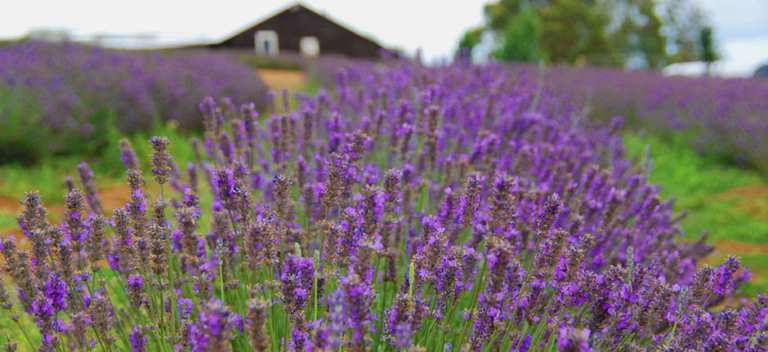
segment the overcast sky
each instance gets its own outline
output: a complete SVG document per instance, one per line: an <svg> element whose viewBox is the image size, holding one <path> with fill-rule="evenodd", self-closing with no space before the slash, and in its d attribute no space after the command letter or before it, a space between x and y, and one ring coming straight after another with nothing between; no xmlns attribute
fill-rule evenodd
<svg viewBox="0 0 768 352"><path fill-rule="evenodd" d="M220 40L297 2L277 0L252 0L248 1L230 0L209 1L187 0L138 0L124 1L102 0L25 0L21 1L3 0L0 24L0 38L12 38L21 36L33 29L47 28L69 30L77 37L86 37L96 33L117 35L130 34L154 35L157 43L172 43L210 41ZM452 55L461 34L467 29L482 23L482 6L489 0L388 0L384 1L362 0L303 0L304 4L361 33L377 40L383 45L405 49L409 54L421 47L425 57L431 61ZM768 61L768 0L691 0L699 3L707 13L714 24L716 38L725 57L719 69L729 75L748 75L762 62Z"/></svg>

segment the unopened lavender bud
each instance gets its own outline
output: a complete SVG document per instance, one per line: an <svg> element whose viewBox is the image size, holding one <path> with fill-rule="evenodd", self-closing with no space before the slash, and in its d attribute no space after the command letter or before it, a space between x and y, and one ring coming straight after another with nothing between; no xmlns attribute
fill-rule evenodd
<svg viewBox="0 0 768 352"><path fill-rule="evenodd" d="M85 162L81 162L77 167L78 172L86 198L91 209L95 214L102 215L104 212L98 193L96 184L93 178L93 173Z"/></svg>
<svg viewBox="0 0 768 352"><path fill-rule="evenodd" d="M140 169L140 165L132 146L128 139L122 139L119 143L121 158L125 166L129 169L137 170Z"/></svg>
<svg viewBox="0 0 768 352"><path fill-rule="evenodd" d="M162 184L166 183L170 180L171 168L171 156L166 152L169 142L168 138L164 136L155 136L150 138L151 146L154 152L152 158L152 173L153 173L155 182Z"/></svg>
<svg viewBox="0 0 768 352"><path fill-rule="evenodd" d="M251 347L257 352L264 352L269 350L269 337L267 334L266 327L267 319L269 316L267 303L262 300L250 299L247 303L248 308L247 317L248 336Z"/></svg>

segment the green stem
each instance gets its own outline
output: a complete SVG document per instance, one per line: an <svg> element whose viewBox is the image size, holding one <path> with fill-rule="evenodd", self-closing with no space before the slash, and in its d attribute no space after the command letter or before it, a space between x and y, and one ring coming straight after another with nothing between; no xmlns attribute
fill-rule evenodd
<svg viewBox="0 0 768 352"><path fill-rule="evenodd" d="M278 335L279 335L275 321L277 318L276 309L272 303L274 300L274 292L271 287L269 290L269 299L270 307L269 305L270 313L270 326L271 332L270 337L273 341L272 340L272 344L275 349L275 351L279 351L281 348L280 341ZM274 269L270 267L271 275L270 280L274 278L275 274Z"/></svg>
<svg viewBox="0 0 768 352"><path fill-rule="evenodd" d="M531 271L539 248L541 236L537 236L534 247L534 251L527 266L525 273L526 276L523 280L523 284L518 293L518 295L512 315L505 328L505 334L502 345L502 350L507 344L507 339L509 336L508 331L510 331L513 322L515 321L517 312L519 308L519 304L532 275Z"/></svg>
<svg viewBox="0 0 768 352"><path fill-rule="evenodd" d="M624 310L624 305L622 305L620 309L617 312L614 318L609 326L607 330L601 337L601 339L596 349L599 352L602 345L605 341L607 336L609 336L613 327L614 327L620 316L622 311Z"/></svg>
<svg viewBox="0 0 768 352"><path fill-rule="evenodd" d="M30 345L31 349L30 351L37 351L37 349L32 342L22 325L17 321L15 321L16 325L18 326L25 338L29 345Z"/></svg>
<svg viewBox="0 0 768 352"><path fill-rule="evenodd" d="M284 327L283 336L285 336L285 341L281 349L281 351L283 346L284 346L286 351L287 351L288 339L290 335L288 331L289 331L289 327L290 325L289 321L290 315L287 310L285 310L285 314Z"/></svg>
<svg viewBox="0 0 768 352"><path fill-rule="evenodd" d="M115 319L119 332L121 338L126 345L130 345L129 340L126 336L122 324L121 319ZM112 290L115 295L119 296L118 291L114 289L110 282L102 276L100 272L97 272L100 278L106 283L110 290ZM117 312L110 298L108 301L113 312ZM111 297L110 294L106 296ZM102 288L107 289L102 286Z"/></svg>
<svg viewBox="0 0 768 352"><path fill-rule="evenodd" d="M635 334L635 332L632 332L623 338L619 345L617 346L615 350L621 350L621 349L627 342L631 340L631 336L632 338Z"/></svg>
<svg viewBox="0 0 768 352"><path fill-rule="evenodd" d="M317 259L315 265L316 266L315 273L313 279L313 289L312 287L313 293L313 321L316 321L318 318L318 300L319 300L317 288L318 284L318 280L319 270L318 272L320 261L319 256L317 256Z"/></svg>
<svg viewBox="0 0 768 352"><path fill-rule="evenodd" d="M379 326L376 336L374 340L374 347L373 351L378 351L379 344L384 327L384 319L383 321L384 313L384 309L386 305L387 298L389 290L388 282L384 281L383 283L384 287L383 294L381 302L379 309L379 316L378 320L379 322ZM385 263L386 266L386 260Z"/></svg>
<svg viewBox="0 0 768 352"><path fill-rule="evenodd" d="M541 316L546 316L541 320L546 320L547 313L546 308L549 307L557 293L560 290L561 284L559 281L554 290L555 291L551 291L551 294L545 306L541 306L542 312ZM536 333L531 343L531 346L537 346L540 340L543 336L546 330L546 324L542 324Z"/></svg>
<svg viewBox="0 0 768 352"><path fill-rule="evenodd" d="M171 324L172 330L172 344L176 344L177 329L176 327L178 316L176 298L174 274L174 266L173 261L171 241L171 237L166 226L165 231L167 239L167 256L168 274L168 278L171 290L170 291L171 308L172 318ZM164 193L164 184L160 184L161 188L161 198L165 200Z"/></svg>
<svg viewBox="0 0 768 352"><path fill-rule="evenodd" d="M219 267L220 287L220 291L222 299L222 303L223 301L226 306L226 301L224 289L223 271L222 266L221 258L219 258L218 269Z"/></svg>
<svg viewBox="0 0 768 352"><path fill-rule="evenodd" d="M448 316L446 320L443 321L449 326L451 325L451 322L456 309L457 308L453 306L453 303L451 299L447 307L450 307L450 311ZM442 329L441 327L441 336L439 341L438 348L443 349L441 348L444 344L445 340L446 330L444 326Z"/></svg>
<svg viewBox="0 0 768 352"><path fill-rule="evenodd" d="M428 337L431 330L434 319L429 318L431 319L430 320L427 326L427 328L422 336L419 340L418 345L420 345L425 342ZM431 304L429 311L429 315L427 316L431 317L433 315L434 309L434 300Z"/></svg>
<svg viewBox="0 0 768 352"><path fill-rule="evenodd" d="M470 309L468 311L470 315L470 319L466 320L463 329L457 348L461 349L464 343L465 338L469 335L467 329L471 326L474 321L475 316L474 311L477 301L480 290L485 289L480 287L485 285L484 278L485 272L488 268L487 263L487 252L483 259L483 264L480 272L478 276L478 283L473 289L473 293L470 305Z"/></svg>
<svg viewBox="0 0 768 352"><path fill-rule="evenodd" d="M654 352L660 347L658 346L662 346L664 342L670 334L674 334L680 318L682 316L682 312L677 315L673 328L666 332L665 334L659 342L654 348L653 352Z"/></svg>
<svg viewBox="0 0 768 352"><path fill-rule="evenodd" d="M79 292L74 285L70 285L70 292L75 292L75 294L82 307L83 310L85 310L85 305L83 300ZM99 336L95 326L91 325L91 327L93 330L103 350L104 349L105 350L101 340Z"/></svg>

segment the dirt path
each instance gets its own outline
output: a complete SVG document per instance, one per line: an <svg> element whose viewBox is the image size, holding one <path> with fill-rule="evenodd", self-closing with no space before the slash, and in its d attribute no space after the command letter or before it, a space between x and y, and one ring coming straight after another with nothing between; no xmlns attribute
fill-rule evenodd
<svg viewBox="0 0 768 352"><path fill-rule="evenodd" d="M712 242L719 255L737 254L752 255L761 254L766 255L766 259L768 259L768 244L757 244L745 243L737 241L727 240L720 240Z"/></svg>
<svg viewBox="0 0 768 352"><path fill-rule="evenodd" d="M302 71L273 69L258 69L257 73L261 80L273 90L278 90L282 88L285 88L292 91L303 87L307 84L307 79Z"/></svg>
<svg viewBox="0 0 768 352"><path fill-rule="evenodd" d="M756 184L753 185L738 187L722 193L716 197L720 200L735 200L737 208L747 213L752 217L759 220L768 221L768 185L764 184Z"/></svg>
<svg viewBox="0 0 768 352"><path fill-rule="evenodd" d="M130 187L126 184L119 184L104 190L99 190L99 196L102 201L102 205L109 216L116 208L123 207L130 199ZM19 200L13 200L7 197L0 197L0 213L12 215L17 215L21 212L22 208ZM48 220L55 224L61 222L65 207L61 204L45 204L48 211ZM10 228L0 228L0 237L6 237L12 234L16 234L17 241L21 241L20 230L16 225Z"/></svg>
<svg viewBox="0 0 768 352"><path fill-rule="evenodd" d="M764 184L756 184L754 185L745 186L741 187L737 187L722 193L717 197L721 199L748 198L768 197L768 185Z"/></svg>
<svg viewBox="0 0 768 352"><path fill-rule="evenodd" d="M18 200L14 200L4 196L0 196L0 212L5 213L9 213L14 212L18 210L20 206L20 204Z"/></svg>

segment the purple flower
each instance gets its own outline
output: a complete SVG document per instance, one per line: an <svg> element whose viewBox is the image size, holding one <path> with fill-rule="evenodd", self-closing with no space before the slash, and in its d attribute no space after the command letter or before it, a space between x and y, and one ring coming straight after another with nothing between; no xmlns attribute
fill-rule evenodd
<svg viewBox="0 0 768 352"><path fill-rule="evenodd" d="M136 275L128 276L126 287L126 291L129 298L133 306L139 308L144 303L146 299L144 289L144 281L142 276Z"/></svg>
<svg viewBox="0 0 768 352"><path fill-rule="evenodd" d="M236 184L233 171L231 168L224 168L216 171L214 178L214 182L217 196L225 205L229 209L233 209L237 190Z"/></svg>
<svg viewBox="0 0 768 352"><path fill-rule="evenodd" d="M67 309L67 300L69 293L65 281L61 278L59 274L52 274L45 283L45 295L55 312L66 311Z"/></svg>
<svg viewBox="0 0 768 352"><path fill-rule="evenodd" d="M575 352L588 352L592 351L589 344L590 330L586 329L580 330L572 328L561 328L559 331L557 341L557 345L560 351Z"/></svg>
<svg viewBox="0 0 768 352"><path fill-rule="evenodd" d="M144 334L143 330L139 326L134 325L131 331L130 337L129 337L131 344L132 348L131 352L143 352L147 351L147 339Z"/></svg>
<svg viewBox="0 0 768 352"><path fill-rule="evenodd" d="M191 326L190 333L191 347L193 352L217 352L230 350L230 339L233 335L233 329L234 325L231 318L232 312L220 301L212 301L205 304L198 315L197 322Z"/></svg>

